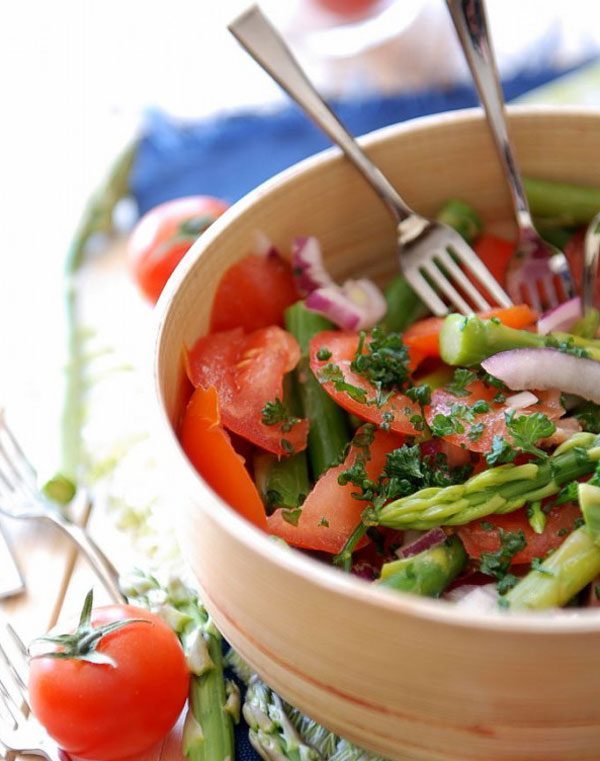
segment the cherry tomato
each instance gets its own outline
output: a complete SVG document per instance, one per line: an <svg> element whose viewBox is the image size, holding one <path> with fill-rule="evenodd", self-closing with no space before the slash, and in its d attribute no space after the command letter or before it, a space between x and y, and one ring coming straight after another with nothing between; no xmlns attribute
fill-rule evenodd
<svg viewBox="0 0 600 761"><path fill-rule="evenodd" d="M92 613L92 625L98 626L125 619L143 619L138 623L130 623L104 636L97 646L97 651L110 657L116 665L98 664L72 658L62 659L42 656L31 660L29 683L31 703L34 714L62 749L73 755L98 761L110 761L132 756L150 748L167 734L181 713L188 693L189 675L183 651L174 633L161 619L145 610L127 604L96 608Z"/></svg>
<svg viewBox="0 0 600 761"><path fill-rule="evenodd" d="M274 251L266 255L248 255L230 267L224 274L217 289L212 308L210 323L210 332L218 332L240 327L248 332L273 325L283 326L284 310L299 299L290 263Z"/></svg>
<svg viewBox="0 0 600 761"><path fill-rule="evenodd" d="M498 390L479 381L475 381L465 386L465 396L457 396L446 388L439 388L432 393L431 402L425 409L425 417L429 426L433 425L436 415L441 415L445 418L460 422L463 430L442 437L451 443L465 448L473 452L486 453L490 451L494 437L510 438L507 429L505 416L508 409L506 405L493 401ZM517 415L539 412L546 415L553 421L565 414L561 405L559 392L551 391L534 391L540 402L518 411ZM469 415L476 402L485 402L490 408L486 411ZM463 412L463 419L458 418ZM468 417L464 417L465 412Z"/></svg>
<svg viewBox="0 0 600 761"><path fill-rule="evenodd" d="M153 303L157 301L168 279L181 259L200 235L228 208L228 204L218 199L207 196L190 196L166 202L152 209L141 218L133 230L127 245L127 254L130 271L141 292Z"/></svg>
<svg viewBox="0 0 600 761"><path fill-rule="evenodd" d="M221 419L225 428L249 440L258 446L277 455L286 455L303 450L306 446L308 422L303 420L294 423L290 420L274 424L264 424L262 411L267 403L283 399L283 376L294 369L300 357L300 349L295 338L277 326L273 326L245 334L241 328L208 335L198 340L187 355L188 377L194 386L206 388L214 386L218 394Z"/></svg>
<svg viewBox="0 0 600 761"><path fill-rule="evenodd" d="M214 387L206 389L199 387L194 392L187 406L179 431L181 445L196 469L219 496L229 504L238 512L260 528L266 529L265 510L262 501L254 483L244 465L244 458L237 454L232 445L229 436L220 425L217 393Z"/></svg>
<svg viewBox="0 0 600 761"><path fill-rule="evenodd" d="M459 528L458 534L469 556L478 559L484 553L497 552L501 546L500 529L509 532L523 531L527 545L512 558L513 565L529 563L536 557L544 557L550 550L558 547L575 527L576 520L582 516L578 506L572 503L568 503L561 506L554 507L547 513L545 530L540 534L535 533L528 520L525 510L521 509L505 515L490 515L484 519L480 519Z"/></svg>
<svg viewBox="0 0 600 761"><path fill-rule="evenodd" d="M267 518L268 531L280 537L294 546L334 554L342 550L346 541L360 521L361 513L368 504L352 497L359 490L353 484L339 485L338 480L339 474L353 465L362 450L352 447L343 464L329 469L321 476L303 503L301 513L296 526L286 521L280 509ZM369 451L369 460L364 464L369 478L377 480L385 464L386 454L401 446L405 439L395 434L376 429ZM369 541L365 536L357 546L363 546Z"/></svg>
<svg viewBox="0 0 600 761"><path fill-rule="evenodd" d="M390 429L396 432L416 435L418 432L411 421L411 417L421 415L420 406L401 393L393 393L384 403L376 404L377 390L367 379L353 371L350 366L358 347L359 337L357 333L334 331L323 331L314 336L310 343L310 367L317 378L321 381L323 389L343 408L364 420L378 424L385 422L389 418ZM334 381L322 381L324 370L328 364L338 368L343 376L343 380L350 388L350 395L346 389L336 388ZM325 359L319 359L321 349L326 349L329 356ZM365 402L356 398L356 391L365 393Z"/></svg>

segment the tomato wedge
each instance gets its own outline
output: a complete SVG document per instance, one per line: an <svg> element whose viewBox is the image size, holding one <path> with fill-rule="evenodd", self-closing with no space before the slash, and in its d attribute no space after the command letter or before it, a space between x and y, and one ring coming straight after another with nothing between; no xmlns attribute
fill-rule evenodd
<svg viewBox="0 0 600 761"><path fill-rule="evenodd" d="M419 321L410 326L403 334L403 341L409 348L420 352L423 357L440 357L439 336L445 317L430 317ZM537 320L538 314L527 305L523 304L505 308L499 308L477 314L482 318L487 319L494 317L498 319L505 325L512 328L521 329L529 327Z"/></svg>
<svg viewBox="0 0 600 761"><path fill-rule="evenodd" d="M224 274L218 286L213 303L210 322L210 332L218 332L241 327L247 332L274 325L283 326L283 314L285 309L299 299L290 263L274 251L266 255L250 254L230 267Z"/></svg>
<svg viewBox="0 0 600 761"><path fill-rule="evenodd" d="M290 425L290 420L267 426L263 421L263 409L267 403L283 398L283 376L295 368L300 356L300 350L296 338L279 327L273 326L247 334L240 328L208 335L200 339L187 354L187 370L190 381L196 387L215 387L218 395L221 418L224 427L264 449L278 455L285 455L303 450L306 446L308 422L303 420Z"/></svg>
<svg viewBox="0 0 600 761"><path fill-rule="evenodd" d="M504 284L506 279L506 273L508 264L514 252L515 246L513 242L504 239L488 233L483 233L477 239L474 244L474 248L478 256L499 283Z"/></svg>
<svg viewBox="0 0 600 761"><path fill-rule="evenodd" d="M361 514L368 503L353 498L353 493L357 492L357 487L351 484L339 485L338 477L341 472L353 465L364 450L352 446L343 464L329 469L321 476L304 502L297 526L292 525L283 518L282 511L278 510L267 518L268 531L297 547L334 554L339 553L360 521ZM376 480L383 469L387 453L401 446L404 442L404 437L380 430L376 430L369 451L370 459L364 464L369 478ZM361 548L369 541L366 537L357 545Z"/></svg>
<svg viewBox="0 0 600 761"><path fill-rule="evenodd" d="M508 439L505 415L509 408L505 405L494 401L498 389L486 385L480 381L475 381L465 386L465 396L457 396L446 388L436 389L432 394L431 403L425 410L425 417L428 425L436 431L435 418L440 415L447 419L460 422L463 430L443 436L449 442L475 452L486 453L491 450L493 439L497 435ZM546 415L553 421L564 415L564 410L560 403L560 394L556 391L534 391L539 401L529 407L515 411L519 415L538 412ZM486 402L489 410L479 413L471 411L476 402Z"/></svg>
<svg viewBox="0 0 600 761"><path fill-rule="evenodd" d="M527 545L513 557L512 564L516 565L530 562L537 557L543 558L549 551L558 547L576 526L576 521L582 516L579 507L573 503L569 503L551 508L546 517L546 525L542 534L536 534L529 522L524 508L505 515L492 515L482 520L477 520L460 527L457 532L469 556L478 560L484 554L498 551L501 546L500 529L506 532L514 532L523 531Z"/></svg>
<svg viewBox="0 0 600 761"><path fill-rule="evenodd" d="M264 506L257 489L244 464L244 459L236 453L225 430L220 426L219 405L216 388L212 387L205 389L200 387L195 389L186 408L179 431L180 442L186 454L196 469L217 494L241 515L260 528L266 529L266 518Z"/></svg>
<svg viewBox="0 0 600 761"><path fill-rule="evenodd" d="M416 435L418 431L410 419L422 415L419 405L400 392L394 392L382 403L377 403L377 390L369 380L353 371L351 365L359 345L359 334L350 332L324 331L314 336L310 343L310 367L324 389L338 405L362 419L380 425L387 421L391 430L395 432ZM327 379L327 365L340 372L347 389L340 388L342 384ZM327 349L328 359L319 359L323 354L320 349Z"/></svg>

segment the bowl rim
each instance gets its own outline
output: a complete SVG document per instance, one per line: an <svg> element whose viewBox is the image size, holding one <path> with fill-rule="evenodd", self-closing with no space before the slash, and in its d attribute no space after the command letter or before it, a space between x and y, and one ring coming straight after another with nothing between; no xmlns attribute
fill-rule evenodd
<svg viewBox="0 0 600 761"><path fill-rule="evenodd" d="M344 160L340 150L333 146L294 164L262 183L239 200L220 216L190 249L171 276L155 307L155 332L152 368L154 393L153 416L157 433L171 442L186 482L185 488L203 497L202 510L211 508L211 518L224 530L234 535L236 540L269 561L321 588L364 605L454 627L516 634L552 637L567 633L591 634L600 632L600 615L593 609L566 611L481 612L466 610L449 601L425 598L376 587L364 580L327 565L293 548L279 545L268 535L242 517L205 482L185 455L168 417L160 382L161 348L164 334L179 288L206 248L222 234L232 220L241 215L275 187L290 180L300 172L311 172L325 164ZM384 141L392 136L449 125L484 121L483 111L477 107L429 115L387 126L361 136L358 140L366 147ZM600 106L557 106L540 104L508 106L509 118L517 120L533 117L600 117ZM174 458L168 456L167 461L173 464Z"/></svg>

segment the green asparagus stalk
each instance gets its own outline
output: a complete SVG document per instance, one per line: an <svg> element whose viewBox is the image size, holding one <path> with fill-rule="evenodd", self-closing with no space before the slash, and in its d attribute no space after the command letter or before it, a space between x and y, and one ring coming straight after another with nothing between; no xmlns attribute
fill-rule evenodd
<svg viewBox="0 0 600 761"><path fill-rule="evenodd" d="M480 319L476 315L464 316L457 314L451 314L445 319L440 335L440 348L442 359L449 365L468 366L478 364L488 357L502 351L525 348L538 348L562 345L584 348L589 358L600 361L600 341L564 333L555 333L548 336L507 327L493 319Z"/></svg>
<svg viewBox="0 0 600 761"><path fill-rule="evenodd" d="M175 632L179 638L184 649L191 674L189 708L183 731L183 752L192 761L231 761L235 758L233 724L239 717L240 696L236 684L224 678L224 665L222 651L222 639L205 608L200 602L195 592L178 579L173 579L164 587L154 577L137 571L128 579L122 581L121 587L129 600L160 615Z"/></svg>
<svg viewBox="0 0 600 761"><path fill-rule="evenodd" d="M266 453L259 453L254 458L254 479L268 514L272 514L276 508L293 511L299 508L310 490L307 462L305 452L300 452L289 457L281 459Z"/></svg>
<svg viewBox="0 0 600 761"><path fill-rule="evenodd" d="M428 315L429 311L402 275L398 275L388 285L384 293L387 304L386 314L382 321L383 327L389 332L403 332L414 322Z"/></svg>
<svg viewBox="0 0 600 761"><path fill-rule="evenodd" d="M534 218L535 228L544 240L562 250L563 250L573 236L576 229L560 225L560 220L557 221L540 217Z"/></svg>
<svg viewBox="0 0 600 761"><path fill-rule="evenodd" d="M600 188L588 187L537 179L524 178L524 183L532 214L541 217L552 218L556 224L563 226L572 226L589 223L600 208Z"/></svg>
<svg viewBox="0 0 600 761"><path fill-rule="evenodd" d="M346 414L324 391L309 366L308 351L310 339L320 331L333 329L333 325L323 317L306 309L302 302L298 302L285 310L285 326L298 340L302 354L296 373L300 401L304 417L309 420L308 453L313 478L316 480L322 473L339 460L350 438L349 426Z"/></svg>
<svg viewBox="0 0 600 761"><path fill-rule="evenodd" d="M424 530L438 526L461 525L491 514L504 514L558 493L563 485L593 472L600 458L600 436L588 433L577 433L555 450L552 456L538 463L531 462L521 465L508 464L489 469L470 478L464 483L442 488L432 487L422 489L411 495L391 502L377 510L368 507L363 514L363 521L368 525L380 525L396 529L419 529Z"/></svg>
<svg viewBox="0 0 600 761"><path fill-rule="evenodd" d="M471 245L475 239L483 231L483 225L481 219L475 210L469 205L463 201L458 199L450 199L445 203L436 216L436 221L447 224L453 228Z"/></svg>
<svg viewBox="0 0 600 761"><path fill-rule="evenodd" d="M382 568L380 586L426 597L439 597L451 581L458 576L463 569L467 561L467 555L458 537L454 536L449 538L442 544L424 551L412 557L404 558L384 564Z"/></svg>

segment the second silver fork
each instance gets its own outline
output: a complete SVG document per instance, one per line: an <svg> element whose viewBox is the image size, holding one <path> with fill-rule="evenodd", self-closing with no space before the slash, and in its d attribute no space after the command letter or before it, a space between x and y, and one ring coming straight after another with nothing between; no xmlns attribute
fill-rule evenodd
<svg viewBox="0 0 600 761"><path fill-rule="evenodd" d="M488 124L509 189L519 234L516 249L507 272L507 289L512 299L517 303L525 301L538 310L557 306L559 302L575 295L573 280L567 260L563 252L545 241L535 229L516 157L511 144L504 114L504 101L488 28L484 0L446 0L456 31L486 114Z"/></svg>
<svg viewBox="0 0 600 761"><path fill-rule="evenodd" d="M406 204L386 177L370 160L320 96L279 34L257 6L253 6L228 26L229 30L256 61L293 99L346 155L384 202L397 224L397 243L400 267L408 282L429 308L437 315L443 316L453 308L465 314L480 310L489 310L493 305L510 306L510 299L475 253L461 236L449 226L425 218L417 214Z"/></svg>

